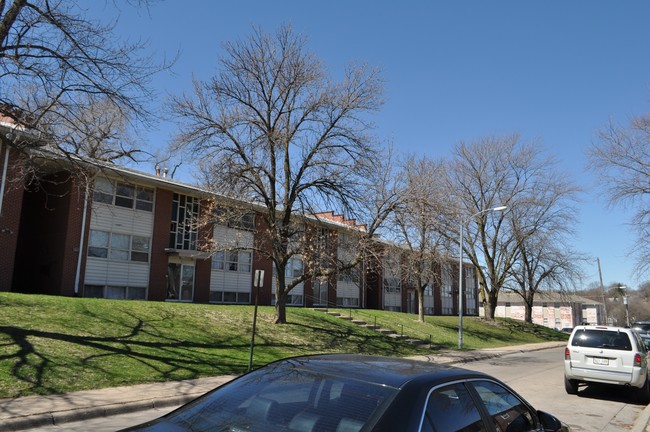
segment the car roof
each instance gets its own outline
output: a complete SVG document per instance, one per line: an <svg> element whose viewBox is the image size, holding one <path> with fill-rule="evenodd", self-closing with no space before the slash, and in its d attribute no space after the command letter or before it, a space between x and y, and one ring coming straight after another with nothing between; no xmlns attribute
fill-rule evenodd
<svg viewBox="0 0 650 432"><path fill-rule="evenodd" d="M609 326L603 325L579 325L574 328L574 332L585 330L599 330L616 331L620 331L629 332L633 331L632 328L628 327Z"/></svg>
<svg viewBox="0 0 650 432"><path fill-rule="evenodd" d="M425 380L433 384L437 382L444 382L456 379L477 378L494 379L486 374L446 365L417 360L403 358L354 354L319 354L321 355L304 356L285 359L280 361L297 369L305 369L320 374L337 376L400 388L406 384L415 380Z"/></svg>

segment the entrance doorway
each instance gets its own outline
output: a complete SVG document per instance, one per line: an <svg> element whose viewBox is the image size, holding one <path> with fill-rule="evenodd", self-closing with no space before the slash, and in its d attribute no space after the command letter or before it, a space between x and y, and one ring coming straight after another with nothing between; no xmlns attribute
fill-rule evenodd
<svg viewBox="0 0 650 432"><path fill-rule="evenodd" d="M171 300L192 301L193 299L195 266L192 264L170 263L168 264L167 285L167 300Z"/></svg>

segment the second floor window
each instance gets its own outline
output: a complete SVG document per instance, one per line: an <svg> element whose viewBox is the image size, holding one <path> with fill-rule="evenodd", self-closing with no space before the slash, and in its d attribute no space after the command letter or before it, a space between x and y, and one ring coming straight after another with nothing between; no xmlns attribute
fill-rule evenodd
<svg viewBox="0 0 650 432"><path fill-rule="evenodd" d="M251 273L252 257L252 251L219 251L214 254L212 260L212 268L218 270Z"/></svg>
<svg viewBox="0 0 650 432"><path fill-rule="evenodd" d="M386 292L391 293L400 293L401 291L401 284L399 279L397 278L385 278L384 281L384 288Z"/></svg>
<svg viewBox="0 0 650 432"><path fill-rule="evenodd" d="M120 182L115 182L99 176L95 181L93 197L93 201L116 206L133 209L151 212L153 208L154 191L153 189Z"/></svg>
<svg viewBox="0 0 650 432"><path fill-rule="evenodd" d="M176 249L187 250L197 250L196 244L198 235L199 211L199 202L198 198L175 193L173 195L169 247Z"/></svg>

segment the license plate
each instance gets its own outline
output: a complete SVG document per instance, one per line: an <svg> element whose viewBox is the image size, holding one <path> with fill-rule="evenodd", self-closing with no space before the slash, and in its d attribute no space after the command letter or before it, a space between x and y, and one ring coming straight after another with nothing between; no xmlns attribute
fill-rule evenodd
<svg viewBox="0 0 650 432"><path fill-rule="evenodd" d="M598 365L609 365L609 359L607 358L600 358L594 357L593 360L593 364Z"/></svg>

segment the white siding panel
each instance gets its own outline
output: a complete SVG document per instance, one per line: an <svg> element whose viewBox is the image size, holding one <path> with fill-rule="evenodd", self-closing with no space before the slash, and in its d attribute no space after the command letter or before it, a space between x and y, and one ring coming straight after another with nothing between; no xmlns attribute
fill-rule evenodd
<svg viewBox="0 0 650 432"><path fill-rule="evenodd" d="M359 288L354 282L348 281L343 281L339 280L337 283L337 297L355 298L359 298Z"/></svg>
<svg viewBox="0 0 650 432"><path fill-rule="evenodd" d="M95 202L91 216L90 228L106 231L145 236L151 236L153 225L153 213L112 206L103 205Z"/></svg>
<svg viewBox="0 0 650 432"><path fill-rule="evenodd" d="M291 290L290 293L292 295L303 295L304 293L304 284L302 283L300 283ZM273 291L274 293L276 292L274 291ZM275 283L274 286L275 288Z"/></svg>
<svg viewBox="0 0 650 432"><path fill-rule="evenodd" d="M290 294L295 295L303 295L304 293L304 284L305 283L301 282L293 288L290 292ZM271 289L272 287L272 292L275 293L276 285L277 287L277 282L275 277L273 277L272 280Z"/></svg>
<svg viewBox="0 0 650 432"><path fill-rule="evenodd" d="M87 261L85 276L85 284L100 285L127 286L133 286L144 287L148 286L149 274L149 265L140 263L111 261L89 257Z"/></svg>
<svg viewBox="0 0 650 432"><path fill-rule="evenodd" d="M85 284L96 285L106 285L108 277L108 268L106 264L106 260L99 259L91 257L88 257L86 262L85 279Z"/></svg>
<svg viewBox="0 0 650 432"><path fill-rule="evenodd" d="M230 272L226 271L214 270L211 272L210 287L211 292L212 291L251 292L252 281L252 277L251 273Z"/></svg>
<svg viewBox="0 0 650 432"><path fill-rule="evenodd" d="M398 293L385 293L384 300L384 306L397 306L401 307L401 295Z"/></svg>
<svg viewBox="0 0 650 432"><path fill-rule="evenodd" d="M221 247L235 247L251 249L253 246L253 241L254 233L248 231L235 229L220 225L214 227L214 239L218 248Z"/></svg>

